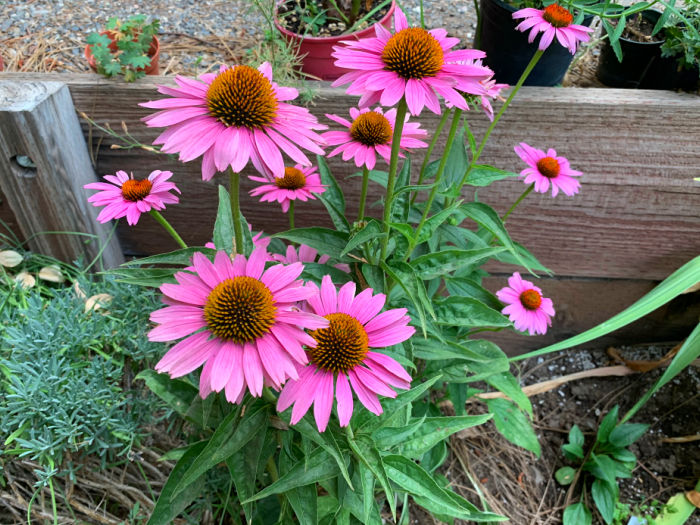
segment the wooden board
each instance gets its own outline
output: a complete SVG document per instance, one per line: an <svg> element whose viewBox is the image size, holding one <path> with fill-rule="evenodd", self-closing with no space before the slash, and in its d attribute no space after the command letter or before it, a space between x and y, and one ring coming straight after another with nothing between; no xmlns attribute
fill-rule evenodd
<svg viewBox="0 0 700 525"><path fill-rule="evenodd" d="M655 284L700 252L700 184L692 180L700 174L700 96L658 91L572 88L525 88L519 93L485 149L482 161L507 170L520 171L525 166L512 150L521 140L541 149L552 147L570 160L573 167L583 172L581 193L573 197L533 194L508 219L508 230L558 276L556 302L569 305L565 323L550 334L558 339L588 328L636 300ZM144 177L153 169L170 169L183 192L182 203L164 212L189 244L202 244L210 239L216 203L216 184L228 184L226 175L217 175L212 183L201 182L199 161L183 164L164 156L138 150L109 149L116 141L82 122L84 133L92 145L99 175L123 169ZM85 75L51 75L49 79L67 82L77 109L121 132L121 121L137 140L149 144L161 131L145 127L139 120L152 112L136 104L161 97L155 90L156 84L173 84L172 77L148 77L131 84ZM119 232L124 252L130 255L150 254L177 248L173 242L150 217L144 217L135 229L121 224ZM256 202L244 197L242 209L252 226L270 233L286 229L286 218L276 205ZM343 91L322 85L311 109L326 124L325 112L347 116L348 107L358 99L344 95ZM514 178L478 191L479 198L503 213L526 186ZM662 317L657 321L645 321L626 334L641 338L678 336L689 322L667 323ZM297 207L297 226L329 224L324 207L316 202ZM354 219L359 195L359 178L342 180L347 194L349 219ZM472 111L469 115L470 127L478 139L489 124L482 112ZM341 180L357 170L336 158L328 159L335 176ZM419 119L427 129L435 128L438 118L426 110ZM37 74L4 74L0 78L27 79L48 78ZM506 265L491 265L490 270L504 275L514 270ZM248 191L253 185L244 179L243 190ZM413 162L420 164L423 155L417 153ZM375 186L369 194L378 197L380 193ZM500 286L494 281L489 281L494 290ZM541 347L540 341L527 344Z"/></svg>

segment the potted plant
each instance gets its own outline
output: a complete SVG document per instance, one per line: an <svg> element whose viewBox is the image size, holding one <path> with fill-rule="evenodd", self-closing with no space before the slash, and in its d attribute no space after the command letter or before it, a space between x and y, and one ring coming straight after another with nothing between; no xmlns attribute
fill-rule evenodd
<svg viewBox="0 0 700 525"><path fill-rule="evenodd" d="M700 12L697 5L689 3L686 7L668 10L663 13L653 10L645 10L631 17L619 21L625 25L619 31L619 39L611 39L603 44L597 75L600 81L609 86L614 87L652 89L679 89L698 90L700 45Z"/></svg>
<svg viewBox="0 0 700 525"><path fill-rule="evenodd" d="M336 67L332 56L333 46L338 45L340 41L363 38L374 35L373 25L378 22L388 28L395 8L395 0L280 0L275 7L274 22L277 29L287 41L291 43L302 57L301 71L309 75L325 80L335 80L348 70Z"/></svg>
<svg viewBox="0 0 700 525"><path fill-rule="evenodd" d="M128 83L147 74L152 75L159 75L158 61L159 57L159 42L156 36L160 22L156 19L147 24L145 15L136 15L123 22L115 17L109 19L104 31L98 33L94 32L88 36L85 55L91 68L95 71L109 77L121 74Z"/></svg>

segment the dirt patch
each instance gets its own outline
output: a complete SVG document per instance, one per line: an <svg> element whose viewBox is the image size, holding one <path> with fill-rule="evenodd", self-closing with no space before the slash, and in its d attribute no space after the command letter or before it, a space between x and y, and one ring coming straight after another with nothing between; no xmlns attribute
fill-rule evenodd
<svg viewBox="0 0 700 525"><path fill-rule="evenodd" d="M293 33L318 37L329 37L342 35L353 25L353 21L349 20L349 25L343 20L343 16L334 9L331 3L320 0L289 0L279 7L278 18L281 25ZM360 10L355 20L357 24L356 30L364 29L380 21L387 13L390 5L374 10L382 4L382 0L372 0L368 2L361 2Z"/></svg>
<svg viewBox="0 0 700 525"><path fill-rule="evenodd" d="M541 458L507 443L490 423L464 437L452 439L452 454L445 472L457 490L474 502L486 501L491 509L509 517L514 525L540 525L561 523L561 516L567 497L567 488L555 482L553 475L560 467L571 464L564 458L561 448L573 423L579 425L586 438L586 446L590 446L600 421L615 404L620 405L620 413L624 414L649 389L662 373L662 368L651 372L620 377L589 378L572 382L554 390L532 397L534 424L542 449ZM654 500L663 502L680 490L692 488L700 476L700 448L697 441L678 442L678 438L700 435L700 370L692 365L661 389L637 414L631 422L649 423L651 427L643 437L630 447L639 459L632 478L619 481L621 502L635 506L652 504ZM551 358L538 358L525 361L518 365L521 384L528 385L568 374L614 364L603 349L592 351L570 351ZM619 350L628 359L654 360L663 357L673 345L641 345L633 347L623 347ZM468 476L479 482L480 489L474 490ZM695 516L688 524L700 525L700 516ZM483 406L474 406L473 412L485 411ZM571 502L577 501L581 485L579 481L579 488ZM594 516L594 523L603 524L599 516Z"/></svg>

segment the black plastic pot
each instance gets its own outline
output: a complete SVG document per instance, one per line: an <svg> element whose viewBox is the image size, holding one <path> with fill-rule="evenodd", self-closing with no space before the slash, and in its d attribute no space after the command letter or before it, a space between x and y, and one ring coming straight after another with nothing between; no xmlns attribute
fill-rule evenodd
<svg viewBox="0 0 700 525"><path fill-rule="evenodd" d="M619 62L608 40L604 42L601 52L597 74L598 79L604 84L611 87L651 89L673 89L663 86L668 80L662 73L663 69L670 70L668 61L662 61L661 54L661 47L664 41L652 42L639 42L620 37L619 41L623 56L623 60ZM662 13L653 10L646 10L641 12L642 17L654 26Z"/></svg>
<svg viewBox="0 0 700 525"><path fill-rule="evenodd" d="M521 21L512 19L512 14L518 9L500 0L480 0L481 24L478 48L486 52L485 64L494 70L496 81L511 84L516 83L537 49L540 34L531 45L528 41L529 31L523 32L514 29ZM523 85L542 86L554 86L561 83L574 56L568 51L555 40L545 52ZM593 16L585 17L582 24L588 26L592 22Z"/></svg>

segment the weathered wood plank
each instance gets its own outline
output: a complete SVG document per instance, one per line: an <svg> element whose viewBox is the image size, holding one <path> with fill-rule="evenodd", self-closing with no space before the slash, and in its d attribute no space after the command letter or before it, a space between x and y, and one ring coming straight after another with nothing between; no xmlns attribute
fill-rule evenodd
<svg viewBox="0 0 700 525"><path fill-rule="evenodd" d="M28 241L29 247L42 253L50 254L67 261L72 261L81 256L89 260L97 255L103 243L108 243L101 255L106 266L115 266L123 262L123 254L116 238L109 241L110 227L96 222L97 211L85 201L86 193L81 186L96 180L68 88L60 82L32 82L8 81L0 83L0 188L16 219L21 233ZM98 239L87 242L82 236L46 234L42 232L82 232L96 235Z"/></svg>
<svg viewBox="0 0 700 525"><path fill-rule="evenodd" d="M692 181L700 163L700 97L668 92L601 89L524 88L492 135L482 160L515 172L523 168L512 147L522 140L540 148L553 147L570 159L573 166L584 172L582 192L574 198L531 195L509 219L510 232L559 275L604 278L660 279L700 252L700 185ZM202 243L208 240L215 211L212 206L215 187L200 180L198 162L183 164L142 151L111 150L112 139L93 131L92 142L97 151L97 171L101 174L121 169L138 171L142 175L155 168L171 169L184 194L181 205L170 207L166 213L188 242ZM160 131L147 128L138 121L150 111L137 107L138 102L158 97L154 85L173 82L171 78L147 78L131 85L84 75L60 75L70 86L76 108L119 131L122 120L136 138L148 144ZM151 253L175 247L154 223L145 221L136 228L121 227L122 244L129 253ZM255 228L271 232L285 228L287 218L277 212L277 205L259 204L244 198L243 211ZM479 198L503 213L525 186L513 179L479 191ZM325 86L311 111L320 116L326 113L347 114L347 107L357 100ZM322 205L300 205L297 220L299 225L329 223ZM345 180L350 218L354 215L359 194L358 179ZM478 138L489 123L481 113L472 111L469 124ZM329 163L340 179L356 170L334 157ZM436 117L426 112L420 118L427 128L435 127ZM492 266L493 271L507 271L506 266ZM214 183L226 181L222 175ZM90 131L83 121L85 135Z"/></svg>

